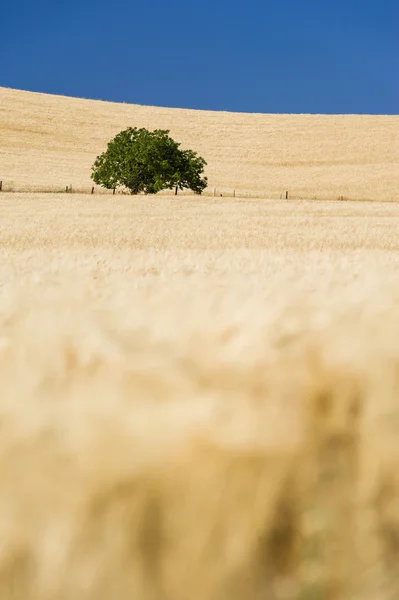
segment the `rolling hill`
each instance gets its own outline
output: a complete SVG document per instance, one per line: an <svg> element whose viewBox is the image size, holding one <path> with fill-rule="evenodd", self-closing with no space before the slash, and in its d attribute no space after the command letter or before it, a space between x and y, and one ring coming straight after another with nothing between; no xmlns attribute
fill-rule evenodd
<svg viewBox="0 0 399 600"><path fill-rule="evenodd" d="M105 102L14 90L0 87L0 179L5 190L32 191L59 191L72 184L76 190L89 190L92 184L90 176L92 162L115 134L127 126L170 129L172 137L202 154L208 162L209 193L215 188L226 196L235 189L238 195L259 196L278 198L288 190L291 197L335 199L341 196L350 199L396 200L399 187L399 116L323 115L292 115L250 114L174 109Z"/></svg>

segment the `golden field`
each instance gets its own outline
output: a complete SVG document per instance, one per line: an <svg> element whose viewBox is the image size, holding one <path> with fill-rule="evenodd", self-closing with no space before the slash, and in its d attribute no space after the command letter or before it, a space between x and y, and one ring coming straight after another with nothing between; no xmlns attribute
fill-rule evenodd
<svg viewBox="0 0 399 600"><path fill-rule="evenodd" d="M270 201L217 198L101 196L3 193L0 197L0 594L1 600L395 600L399 595L399 203Z"/></svg>
<svg viewBox="0 0 399 600"><path fill-rule="evenodd" d="M269 115L187 110L141 106L79 99L12 90L0 87L0 177L5 189L20 190L62 191L71 184L75 190L88 191L91 187L90 170L96 156L105 150L107 142L117 133L128 126L170 129L173 138L200 153L208 161L209 194L217 187L217 194L230 195L235 188L237 194L278 199L288 191L291 198L350 199L396 200L399 187L399 116L307 115Z"/></svg>

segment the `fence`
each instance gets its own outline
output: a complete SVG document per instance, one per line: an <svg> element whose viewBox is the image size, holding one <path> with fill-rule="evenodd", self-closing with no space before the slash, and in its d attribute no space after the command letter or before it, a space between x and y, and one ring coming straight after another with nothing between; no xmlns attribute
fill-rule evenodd
<svg viewBox="0 0 399 600"><path fill-rule="evenodd" d="M275 190L262 192L258 190L242 190L234 188L227 188L214 186L206 188L203 192L201 196L219 198L223 197L228 198L286 200L337 200L341 201L352 200L372 200L364 198L351 198L341 195L335 197L331 194L307 195L286 190L279 192ZM17 186L11 182L8 184L0 179L0 192L19 193L56 193L94 195L130 195L129 191L115 190L108 190L96 186L84 187L75 186L71 183L64 186ZM191 196L194 194L189 190L178 190L177 196ZM176 194L176 189L162 191L162 195L171 196Z"/></svg>

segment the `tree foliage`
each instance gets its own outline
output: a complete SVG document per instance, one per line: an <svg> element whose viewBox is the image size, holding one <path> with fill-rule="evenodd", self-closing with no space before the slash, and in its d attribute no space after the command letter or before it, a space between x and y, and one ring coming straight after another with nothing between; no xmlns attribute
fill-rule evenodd
<svg viewBox="0 0 399 600"><path fill-rule="evenodd" d="M169 130L159 130L150 131L144 128L139 129L130 127L118 134L108 143L107 150L96 158L92 168L92 178L94 182L108 189L115 189L119 187L127 188L133 195L142 192L146 194L154 194L165 189L189 189L200 195L207 185L207 178L202 176L206 164L205 160L192 150L181 150L180 145L169 136Z"/></svg>

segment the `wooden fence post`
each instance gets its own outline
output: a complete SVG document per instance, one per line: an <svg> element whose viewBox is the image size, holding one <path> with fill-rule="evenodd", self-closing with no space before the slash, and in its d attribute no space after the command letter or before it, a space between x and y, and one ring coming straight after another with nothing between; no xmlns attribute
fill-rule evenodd
<svg viewBox="0 0 399 600"><path fill-rule="evenodd" d="M236 193L234 189L233 192L233 197L235 197Z"/></svg>
<svg viewBox="0 0 399 600"><path fill-rule="evenodd" d="M94 194L94 189L96 188L92 187L91 194Z"/></svg>
<svg viewBox="0 0 399 600"><path fill-rule="evenodd" d="M213 194L215 198L216 194L216 187L214 187L214 194Z"/></svg>
<svg viewBox="0 0 399 600"><path fill-rule="evenodd" d="M1 179L0 184L0 191L2 191L2 183L3 183Z"/></svg>
<svg viewBox="0 0 399 600"><path fill-rule="evenodd" d="M115 195L115 192L116 188L113 188L113 195Z"/></svg>
<svg viewBox="0 0 399 600"><path fill-rule="evenodd" d="M286 199L288 199L288 195L289 195L288 191L286 191Z"/></svg>
<svg viewBox="0 0 399 600"><path fill-rule="evenodd" d="M178 186L176 186L175 189L175 196L177 196L178 192Z"/></svg>

